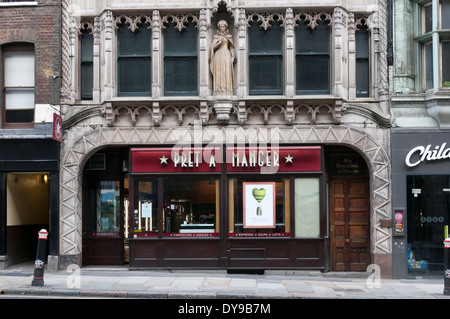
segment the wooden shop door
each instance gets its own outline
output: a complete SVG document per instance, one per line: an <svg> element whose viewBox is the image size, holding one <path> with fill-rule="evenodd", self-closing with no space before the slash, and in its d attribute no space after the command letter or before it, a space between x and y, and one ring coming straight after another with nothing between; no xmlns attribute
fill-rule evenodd
<svg viewBox="0 0 450 319"><path fill-rule="evenodd" d="M341 178L331 179L330 192L330 226L331 248L331 268L335 271L366 271L367 267L370 263L370 218L369 187L368 178L360 178L350 177L348 178Z"/></svg>

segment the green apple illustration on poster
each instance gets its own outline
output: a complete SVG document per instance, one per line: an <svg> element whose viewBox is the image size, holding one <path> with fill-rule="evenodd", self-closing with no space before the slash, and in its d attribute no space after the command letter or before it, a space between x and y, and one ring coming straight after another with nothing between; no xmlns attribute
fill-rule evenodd
<svg viewBox="0 0 450 319"><path fill-rule="evenodd" d="M244 182L243 184L244 214L244 228L275 228L275 182Z"/></svg>
<svg viewBox="0 0 450 319"><path fill-rule="evenodd" d="M258 203L258 206L256 211L256 215L261 216L262 214L262 209L260 204L261 202L264 198L266 194L266 192L265 188L259 188L261 189L253 188L252 193L253 196Z"/></svg>

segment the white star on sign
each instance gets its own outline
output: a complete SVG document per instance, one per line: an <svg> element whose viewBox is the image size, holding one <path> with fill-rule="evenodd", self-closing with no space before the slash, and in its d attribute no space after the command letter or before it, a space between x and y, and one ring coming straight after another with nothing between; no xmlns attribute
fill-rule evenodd
<svg viewBox="0 0 450 319"><path fill-rule="evenodd" d="M284 157L286 161L286 163L293 163L293 158L295 157L291 157L289 153L287 157Z"/></svg>
<svg viewBox="0 0 450 319"><path fill-rule="evenodd" d="M161 165L164 164L168 164L168 158L165 157L165 153L162 158L158 158L160 159L160 163Z"/></svg>

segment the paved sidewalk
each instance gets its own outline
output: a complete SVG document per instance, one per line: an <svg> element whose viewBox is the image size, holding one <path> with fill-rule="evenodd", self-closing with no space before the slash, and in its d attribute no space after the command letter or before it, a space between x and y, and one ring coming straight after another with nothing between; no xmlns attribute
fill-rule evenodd
<svg viewBox="0 0 450 319"><path fill-rule="evenodd" d="M106 267L102 268L83 268L73 272L65 271L51 272L45 271L43 287L32 287L33 269L14 269L0 270L0 298L17 297L35 297L114 298L189 299L264 299L269 298L278 299L450 299L450 296L443 294L443 279L404 279L400 280L384 279L377 281L367 279L368 273L325 273L305 271L297 272L266 271L265 275L243 274L228 274L224 271L162 271L130 270L120 267Z"/></svg>

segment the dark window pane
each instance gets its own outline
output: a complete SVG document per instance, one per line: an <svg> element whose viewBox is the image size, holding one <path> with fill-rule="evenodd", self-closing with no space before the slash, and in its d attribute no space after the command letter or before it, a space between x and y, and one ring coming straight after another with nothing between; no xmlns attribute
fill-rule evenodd
<svg viewBox="0 0 450 319"><path fill-rule="evenodd" d="M425 86L427 90L433 88L433 61L432 48L432 44L430 43L425 45L425 76L426 82Z"/></svg>
<svg viewBox="0 0 450 319"><path fill-rule="evenodd" d="M5 113L5 118L6 116L5 122L8 123L28 123L33 121L34 119L34 109L32 110L6 110Z"/></svg>
<svg viewBox="0 0 450 319"><path fill-rule="evenodd" d="M87 30L83 30L80 38L81 42L81 60L84 61L93 61L93 37Z"/></svg>
<svg viewBox="0 0 450 319"><path fill-rule="evenodd" d="M432 5L429 5L424 8L425 12L425 33L433 31L432 30Z"/></svg>
<svg viewBox="0 0 450 319"><path fill-rule="evenodd" d="M442 77L443 85L447 87L450 87L450 64L447 62L450 61L450 41L444 41L446 42L442 42Z"/></svg>
<svg viewBox="0 0 450 319"><path fill-rule="evenodd" d="M151 96L151 60L148 58L135 58L133 59L123 58L118 61L119 89L119 95L125 96Z"/></svg>
<svg viewBox="0 0 450 319"><path fill-rule="evenodd" d="M92 91L93 91L93 37L87 30L83 30L80 38L81 46L81 72L80 76L81 80L81 100L88 100L92 99L93 95Z"/></svg>
<svg viewBox="0 0 450 319"><path fill-rule="evenodd" d="M148 29L148 24L140 24L138 29L132 32L128 28L128 24L123 24L119 27L118 34L118 68L119 96L151 96L151 30Z"/></svg>
<svg viewBox="0 0 450 319"><path fill-rule="evenodd" d="M356 48L356 97L369 97L369 71L370 73L369 64L369 36L368 27L364 25L358 27L358 29L355 34Z"/></svg>
<svg viewBox="0 0 450 319"><path fill-rule="evenodd" d="M321 20L317 23L320 24L313 30L307 26L307 22L299 23L299 25L296 29L295 38L296 36L296 53L329 53L330 49L330 29L327 21Z"/></svg>
<svg viewBox="0 0 450 319"><path fill-rule="evenodd" d="M88 100L93 98L93 64L90 62L83 62L81 65L81 98L84 100Z"/></svg>
<svg viewBox="0 0 450 319"><path fill-rule="evenodd" d="M368 59L357 59L356 62L356 96L359 97L368 97L369 95L369 63Z"/></svg>
<svg viewBox="0 0 450 319"><path fill-rule="evenodd" d="M299 26L295 28L296 51L296 93L301 95L314 94L330 94L330 59L329 55L330 49L330 28L327 21L323 20L318 20L318 26L313 30L307 26L308 22L299 22Z"/></svg>
<svg viewBox="0 0 450 319"><path fill-rule="evenodd" d="M164 31L164 52L165 56L197 56L197 29L192 23L180 32L175 28L171 22Z"/></svg>
<svg viewBox="0 0 450 319"><path fill-rule="evenodd" d="M368 58L369 56L369 37L368 28L365 26L360 26L356 32L355 34L356 48L356 58Z"/></svg>
<svg viewBox="0 0 450 319"><path fill-rule="evenodd" d="M450 0L441 0L441 28L444 29L450 29Z"/></svg>
<svg viewBox="0 0 450 319"><path fill-rule="evenodd" d="M248 29L249 34L248 38L249 44L249 95L256 95L283 94L282 83L282 78L283 58L282 58L284 31L277 19L271 23L271 27L266 30L261 28L255 17Z"/></svg>
<svg viewBox="0 0 450 319"><path fill-rule="evenodd" d="M276 21L272 23L272 25L269 29L265 30L258 25L254 20L252 26L248 29L249 33L248 40L249 38L249 55L262 53L267 54L281 54L282 51L283 35L284 30Z"/></svg>
<svg viewBox="0 0 450 319"><path fill-rule="evenodd" d="M128 25L122 24L118 30L118 40L119 56L151 56L151 31L148 27L148 24L144 24L138 29L133 32L128 29Z"/></svg>
<svg viewBox="0 0 450 319"><path fill-rule="evenodd" d="M297 93L300 94L330 94L329 77L329 56L309 55L302 55L297 57L297 73L296 77Z"/></svg>
<svg viewBox="0 0 450 319"><path fill-rule="evenodd" d="M197 52L198 32L194 23L190 22L181 32L174 28L174 25L171 21L166 27L164 34L164 94L167 96L185 96L198 95L198 85L197 76L198 72L197 65Z"/></svg>
<svg viewBox="0 0 450 319"><path fill-rule="evenodd" d="M194 58L167 58L165 61L165 95L197 95L197 72L198 74L197 65L197 60L194 56Z"/></svg>
<svg viewBox="0 0 450 319"><path fill-rule="evenodd" d="M282 58L279 56L262 56L260 57L252 56L249 58L250 80L249 78L250 86L250 94L282 94Z"/></svg>

